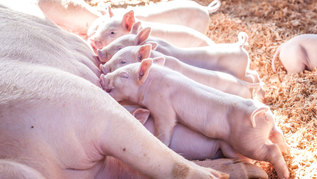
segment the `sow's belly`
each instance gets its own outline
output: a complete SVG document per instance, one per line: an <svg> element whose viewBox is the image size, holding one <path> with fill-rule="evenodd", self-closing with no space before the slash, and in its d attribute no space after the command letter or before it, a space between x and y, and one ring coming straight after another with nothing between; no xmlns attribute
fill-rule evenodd
<svg viewBox="0 0 317 179"><path fill-rule="evenodd" d="M0 5L0 38L2 42L0 45L0 59L5 57L7 59L16 60L25 63L39 64L57 68L81 77L90 81L99 86L99 80L98 80L100 72L98 68L99 64L97 58L84 40L77 36L61 29L47 19L35 17L35 16L19 13Z"/></svg>

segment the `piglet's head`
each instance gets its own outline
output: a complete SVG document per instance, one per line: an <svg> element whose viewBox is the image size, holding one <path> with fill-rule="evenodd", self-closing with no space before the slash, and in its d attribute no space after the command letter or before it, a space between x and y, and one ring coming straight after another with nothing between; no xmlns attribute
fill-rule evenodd
<svg viewBox="0 0 317 179"><path fill-rule="evenodd" d="M146 28L136 33L138 34L128 34L121 37L115 40L101 50L97 50L98 56L101 62L106 62L110 60L114 54L125 47L130 46L137 46L143 44L148 38L151 32L151 28Z"/></svg>
<svg viewBox="0 0 317 179"><path fill-rule="evenodd" d="M115 70L121 67L128 65L128 64L140 62L145 59L150 57L151 52L152 48L153 48L151 44L144 44L146 45L136 46L129 46L124 48L120 50L115 54L113 56L110 60L103 65L101 65L101 69L104 74L106 74Z"/></svg>
<svg viewBox="0 0 317 179"><path fill-rule="evenodd" d="M89 35L90 35L89 39L93 47L97 49L100 49L116 39L124 35L129 33L132 27L132 26L135 22L134 11L132 10L122 16L118 15L119 16L115 16L106 19L104 18L97 19L96 21L91 27L89 31Z"/></svg>
<svg viewBox="0 0 317 179"><path fill-rule="evenodd" d="M153 61L160 63L164 63L165 59L161 57L154 59L146 59L139 63L135 63L127 65L112 72L105 75L101 75L100 80L101 85L105 91L111 95L116 101L128 100L132 102L138 103L144 94L140 89L144 86L148 78Z"/></svg>

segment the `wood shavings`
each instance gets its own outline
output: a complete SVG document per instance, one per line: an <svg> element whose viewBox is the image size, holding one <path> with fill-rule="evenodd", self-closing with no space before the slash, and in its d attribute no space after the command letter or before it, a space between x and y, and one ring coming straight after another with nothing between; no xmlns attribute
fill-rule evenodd
<svg viewBox="0 0 317 179"><path fill-rule="evenodd" d="M266 93L265 103L270 106L275 116L276 122L283 132L287 142L292 150L290 156L284 156L291 173L291 178L317 178L317 73L317 69L293 75L288 75L278 59L276 62L277 73L273 72L271 66L271 60L278 46L296 35L307 33L313 33L317 34L317 1L311 0L269 0L265 1L257 0L223 0L221 8L211 16L211 22L207 36L218 43L232 43L237 41L237 36L240 31L246 32L249 36L248 45L246 48L249 53L251 61L251 69L257 70L261 78L265 84L264 89ZM152 1L146 0L119 0L115 1L105 0L92 0L94 6L99 2L110 3L114 7L124 7L140 5L144 5L161 1L159 0ZM278 178L271 164L264 162L258 162L255 164L259 165L269 174L270 178ZM213 0L195 0L202 5L207 5Z"/></svg>

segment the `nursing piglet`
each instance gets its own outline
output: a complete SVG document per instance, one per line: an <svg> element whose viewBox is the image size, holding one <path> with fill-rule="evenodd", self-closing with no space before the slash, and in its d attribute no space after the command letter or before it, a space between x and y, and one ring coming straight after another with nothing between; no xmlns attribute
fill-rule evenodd
<svg viewBox="0 0 317 179"><path fill-rule="evenodd" d="M191 28L185 26L168 24L157 23L142 21L142 24L146 27L150 27L153 29L152 35L156 37L162 38L175 45L181 47L187 47L206 46L210 45L214 43L213 41L203 34ZM97 30L93 36L89 38L92 46L96 49L100 49L108 44L117 38L130 32L133 24L138 20L135 18L133 9L125 14L122 19L122 16L117 17L116 15L109 20L104 22Z"/></svg>
<svg viewBox="0 0 317 179"><path fill-rule="evenodd" d="M144 44L152 42L156 42L158 45L156 50L164 54L165 55L172 56L187 64L206 69L225 72L233 75L240 79L245 79L248 81L246 72L249 66L249 60L248 53L244 50L243 46L247 40L247 35L244 33L240 33L239 36L240 39L238 43L226 44L215 44L207 47L187 48L180 48L173 45L164 40L152 37L149 37L151 32L151 28L146 28L138 32L138 26L141 24L135 23L133 28L130 34L128 34L117 39L101 50L97 51L99 58L101 62L105 62L109 60L113 55L121 49L127 46L135 46Z"/></svg>
<svg viewBox="0 0 317 179"><path fill-rule="evenodd" d="M161 2L146 6L139 6L131 8L134 10L136 18L145 21L167 24L181 25L189 27L198 31L204 34L207 32L209 25L210 18L209 15L215 12L220 8L221 4L220 0L215 0L211 2L208 6L203 6L199 4L194 1L182 0L173 0L175 1ZM90 34L93 35L98 28L102 28L103 23L109 20L108 15L112 16L110 17L121 15L123 16L127 11L126 9L113 9L108 6L108 13L104 16L99 17L90 30Z"/></svg>
<svg viewBox="0 0 317 179"><path fill-rule="evenodd" d="M156 65L152 65L152 59L147 59L139 63L130 64L118 69L113 72L101 77L101 85L116 101L128 100L148 108L153 116L155 125L155 135L166 145L170 145L173 130L177 122L178 122L208 137L221 140L229 144L235 158L234 152L238 153L252 159L268 161L272 163L280 178L289 178L289 172L281 152L289 152L282 134L275 126L273 116L268 107L258 102L222 92L198 83L173 70ZM157 63L163 64L165 61L160 59Z"/></svg>
<svg viewBox="0 0 317 179"><path fill-rule="evenodd" d="M189 65L173 57L164 55L161 53L150 49L156 48L157 44L153 42L153 48L151 44L147 44L142 46L132 46L126 47L120 50L107 62L101 66L101 70L106 74L113 71L118 68L126 65L132 63L140 62L146 58L163 57L165 58L165 66L171 69L175 70L196 81L200 83L228 93L240 96L246 98L251 98L255 96L262 100L264 96L264 91L261 87L261 83L250 83L239 79L229 74L217 71L208 70Z"/></svg>
<svg viewBox="0 0 317 179"><path fill-rule="evenodd" d="M221 151L225 151L224 153L225 155L227 144L220 140L209 138L184 126L184 125L177 123L173 131L171 143L169 147L174 151L178 153L187 159L192 160L200 160L213 159L212 162L217 166L223 166L220 164L216 164L224 160L228 162L222 169L216 169L229 174L230 174L230 178L238 178L240 179L245 178L268 178L267 174L260 168L250 164L248 165L235 165L240 163L235 160L231 159L218 159L224 157ZM153 119L150 115L150 111L144 108L133 106L131 109L131 106L124 106L127 110L133 114L135 118L139 120L151 133L154 133L154 123ZM230 160L234 163L229 163Z"/></svg>
<svg viewBox="0 0 317 179"><path fill-rule="evenodd" d="M317 47L317 35L315 34L303 34L295 37L284 43L280 46L278 48L275 54L274 55L272 62L272 66L274 73L276 70L275 71L275 67L274 63L278 55L283 65L286 69L288 73L298 73L304 71L305 69L309 70L313 70L317 65L317 55L316 51Z"/></svg>

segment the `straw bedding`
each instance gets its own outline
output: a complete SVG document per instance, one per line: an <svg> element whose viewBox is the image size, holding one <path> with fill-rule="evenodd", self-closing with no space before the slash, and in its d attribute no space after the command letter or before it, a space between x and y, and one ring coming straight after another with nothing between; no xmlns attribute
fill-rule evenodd
<svg viewBox="0 0 317 179"><path fill-rule="evenodd" d="M291 173L291 178L317 178L317 73L317 69L297 74L287 74L279 60L276 61L277 73L273 72L271 66L271 60L278 46L296 35L306 33L313 33L317 34L317 1L311 0L268 0L264 1L258 0L223 0L221 8L217 12L210 16L211 21L207 35L217 43L232 43L237 41L237 36L240 31L246 32L249 36L248 45L246 48L249 53L251 61L250 68L256 70L265 84L264 88L266 93L264 103L270 106L275 116L276 123L281 129L290 147L290 156L284 156ZM91 5L96 6L102 3L110 3L114 8L141 5L146 5L160 0L151 1L147 0L119 0L110 2L110 0L87 0ZM278 178L273 168L269 163L263 162L255 162L260 166L269 174L270 178ZM207 5L213 0L195 0L202 5Z"/></svg>

